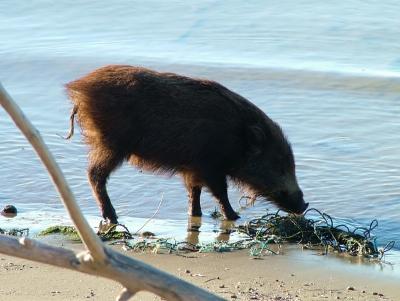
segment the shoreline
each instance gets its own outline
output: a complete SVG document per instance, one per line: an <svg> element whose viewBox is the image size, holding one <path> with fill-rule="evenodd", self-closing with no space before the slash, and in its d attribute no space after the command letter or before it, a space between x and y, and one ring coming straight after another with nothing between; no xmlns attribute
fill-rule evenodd
<svg viewBox="0 0 400 301"><path fill-rule="evenodd" d="M112 246L118 251L140 260L211 291L228 300L377 300L400 300L400 292L398 286L400 274L388 264L367 264L359 258L344 258L337 256L321 256L315 251L303 250L295 246L285 246L281 255L269 255L255 259L249 255L248 250L220 253L200 253L170 254L136 253L132 251L123 251L121 246ZM121 290L121 285L112 281L29 261L0 254L0 296L1 300L114 300ZM84 249L82 244L69 243L64 240L49 239L45 242L58 246L62 246L78 251ZM162 300L154 295L141 292L131 300Z"/></svg>

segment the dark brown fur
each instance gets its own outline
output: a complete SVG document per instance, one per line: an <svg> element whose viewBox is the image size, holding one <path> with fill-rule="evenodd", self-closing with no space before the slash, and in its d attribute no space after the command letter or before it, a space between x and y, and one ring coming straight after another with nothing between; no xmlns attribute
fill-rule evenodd
<svg viewBox="0 0 400 301"><path fill-rule="evenodd" d="M220 204L223 213L227 219L235 219L239 217L230 205L227 194L227 177L246 187L255 194L272 198L280 206L289 211L302 212L306 207L296 180L292 150L279 127L251 102L213 81L191 78L169 73L159 73L145 68L117 65L111 65L96 70L84 77L66 85L68 93L74 105L71 115L71 129L69 137L73 135L73 122L75 113L86 141L90 147L90 157L88 171L89 180L104 217L113 223L117 223L117 217L106 190L106 182L111 172L126 160L140 168L156 172L178 173L182 175L186 187L189 193L189 215L201 216L200 195L203 186L208 187Z"/></svg>

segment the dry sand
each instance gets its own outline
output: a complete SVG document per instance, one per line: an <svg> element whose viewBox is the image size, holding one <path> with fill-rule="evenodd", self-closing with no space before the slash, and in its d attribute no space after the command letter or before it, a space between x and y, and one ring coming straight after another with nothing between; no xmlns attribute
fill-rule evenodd
<svg viewBox="0 0 400 301"><path fill-rule="evenodd" d="M158 254L123 252L195 284L214 292L228 300L400 300L400 277L387 266L372 265L358 264L345 259L339 259L332 256L321 256L309 251L302 251L297 247L287 249L283 255L273 255L253 260L246 251L206 254L192 253L181 256L170 254ZM117 283L104 279L11 257L0 255L0 300L114 300L121 290L121 286ZM140 293L131 300L159 300L161 299L148 293ZM73 248L78 249L83 247L74 245Z"/></svg>

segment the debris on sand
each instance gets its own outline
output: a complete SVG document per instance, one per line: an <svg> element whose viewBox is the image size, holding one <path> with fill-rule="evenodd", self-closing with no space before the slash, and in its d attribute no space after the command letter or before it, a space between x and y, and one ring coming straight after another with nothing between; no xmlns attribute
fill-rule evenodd
<svg viewBox="0 0 400 301"><path fill-rule="evenodd" d="M324 250L324 254L330 252L334 252L348 254L352 256L360 256L381 259L385 252L389 251L394 245L394 241L389 242L384 248L378 249L376 242L376 237L372 236L372 232L378 225L377 220L373 220L368 227L357 227L351 230L349 226L344 224L335 225L332 217L325 213L321 213L319 210L311 208L306 211L303 215L285 214L281 214L280 210L274 213L270 213L255 219L249 221L242 225L238 226L233 230L245 236L245 239L232 242L217 241L205 244L200 244L194 245L184 241L180 242L173 239L166 239L162 238L147 240L148 239L130 240L124 241L125 249L129 249L139 251L151 250L153 252L157 252L163 249L169 252L189 251L196 252L227 252L235 250L246 249L250 249L250 255L256 257L268 254L276 254L278 253L270 248L270 244L277 244L279 248L282 243L295 243L300 244L305 248L318 248ZM306 217L312 213L314 218Z"/></svg>
<svg viewBox="0 0 400 301"><path fill-rule="evenodd" d="M0 228L0 234L14 236L29 236L29 229L27 228L20 228L4 229Z"/></svg>
<svg viewBox="0 0 400 301"><path fill-rule="evenodd" d="M132 234L126 226L110 224L102 227L98 234L103 241L111 241L111 244L122 244L125 250L158 252L165 251L169 253L192 252L206 253L211 252L228 252L236 250L249 249L250 255L256 258L269 254L278 254L283 243L296 243L301 245L305 248L314 248L323 250L324 254L332 252L347 254L354 256L359 256L381 260L384 254L394 246L394 241L389 242L385 247L378 249L376 242L376 237L372 236L372 232L378 225L377 220L373 220L368 227L357 227L351 230L349 226L344 224L335 225L332 217L315 209L308 209L303 215L283 214L279 210L251 220L242 225L236 226L233 230L245 238L235 241L216 241L208 243L192 244L185 241L179 241L169 238L157 238L153 232L147 232ZM61 234L79 242L79 235L73 226L53 226L42 231L39 235ZM0 228L0 233L15 235L23 235L27 229L16 229L5 231ZM312 218L308 217L312 212Z"/></svg>
<svg viewBox="0 0 400 301"><path fill-rule="evenodd" d="M5 217L11 218L16 216L17 214L17 208L13 205L6 205L0 212L1 215Z"/></svg>

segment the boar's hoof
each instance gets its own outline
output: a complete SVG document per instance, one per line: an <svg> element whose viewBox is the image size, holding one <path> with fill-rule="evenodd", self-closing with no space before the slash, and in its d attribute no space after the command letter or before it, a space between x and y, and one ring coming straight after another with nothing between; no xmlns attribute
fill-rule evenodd
<svg viewBox="0 0 400 301"><path fill-rule="evenodd" d="M114 228L117 223L112 223L108 220L103 220L99 223L97 235L105 234L106 233L110 231L110 229Z"/></svg>
<svg viewBox="0 0 400 301"><path fill-rule="evenodd" d="M114 209L113 208L109 210L108 210L102 214L103 217L106 223L111 224L118 224L118 218L116 214Z"/></svg>
<svg viewBox="0 0 400 301"><path fill-rule="evenodd" d="M227 220L231 220L233 221L239 219L240 217L237 213L233 211L233 212L228 214L224 214L225 219Z"/></svg>

